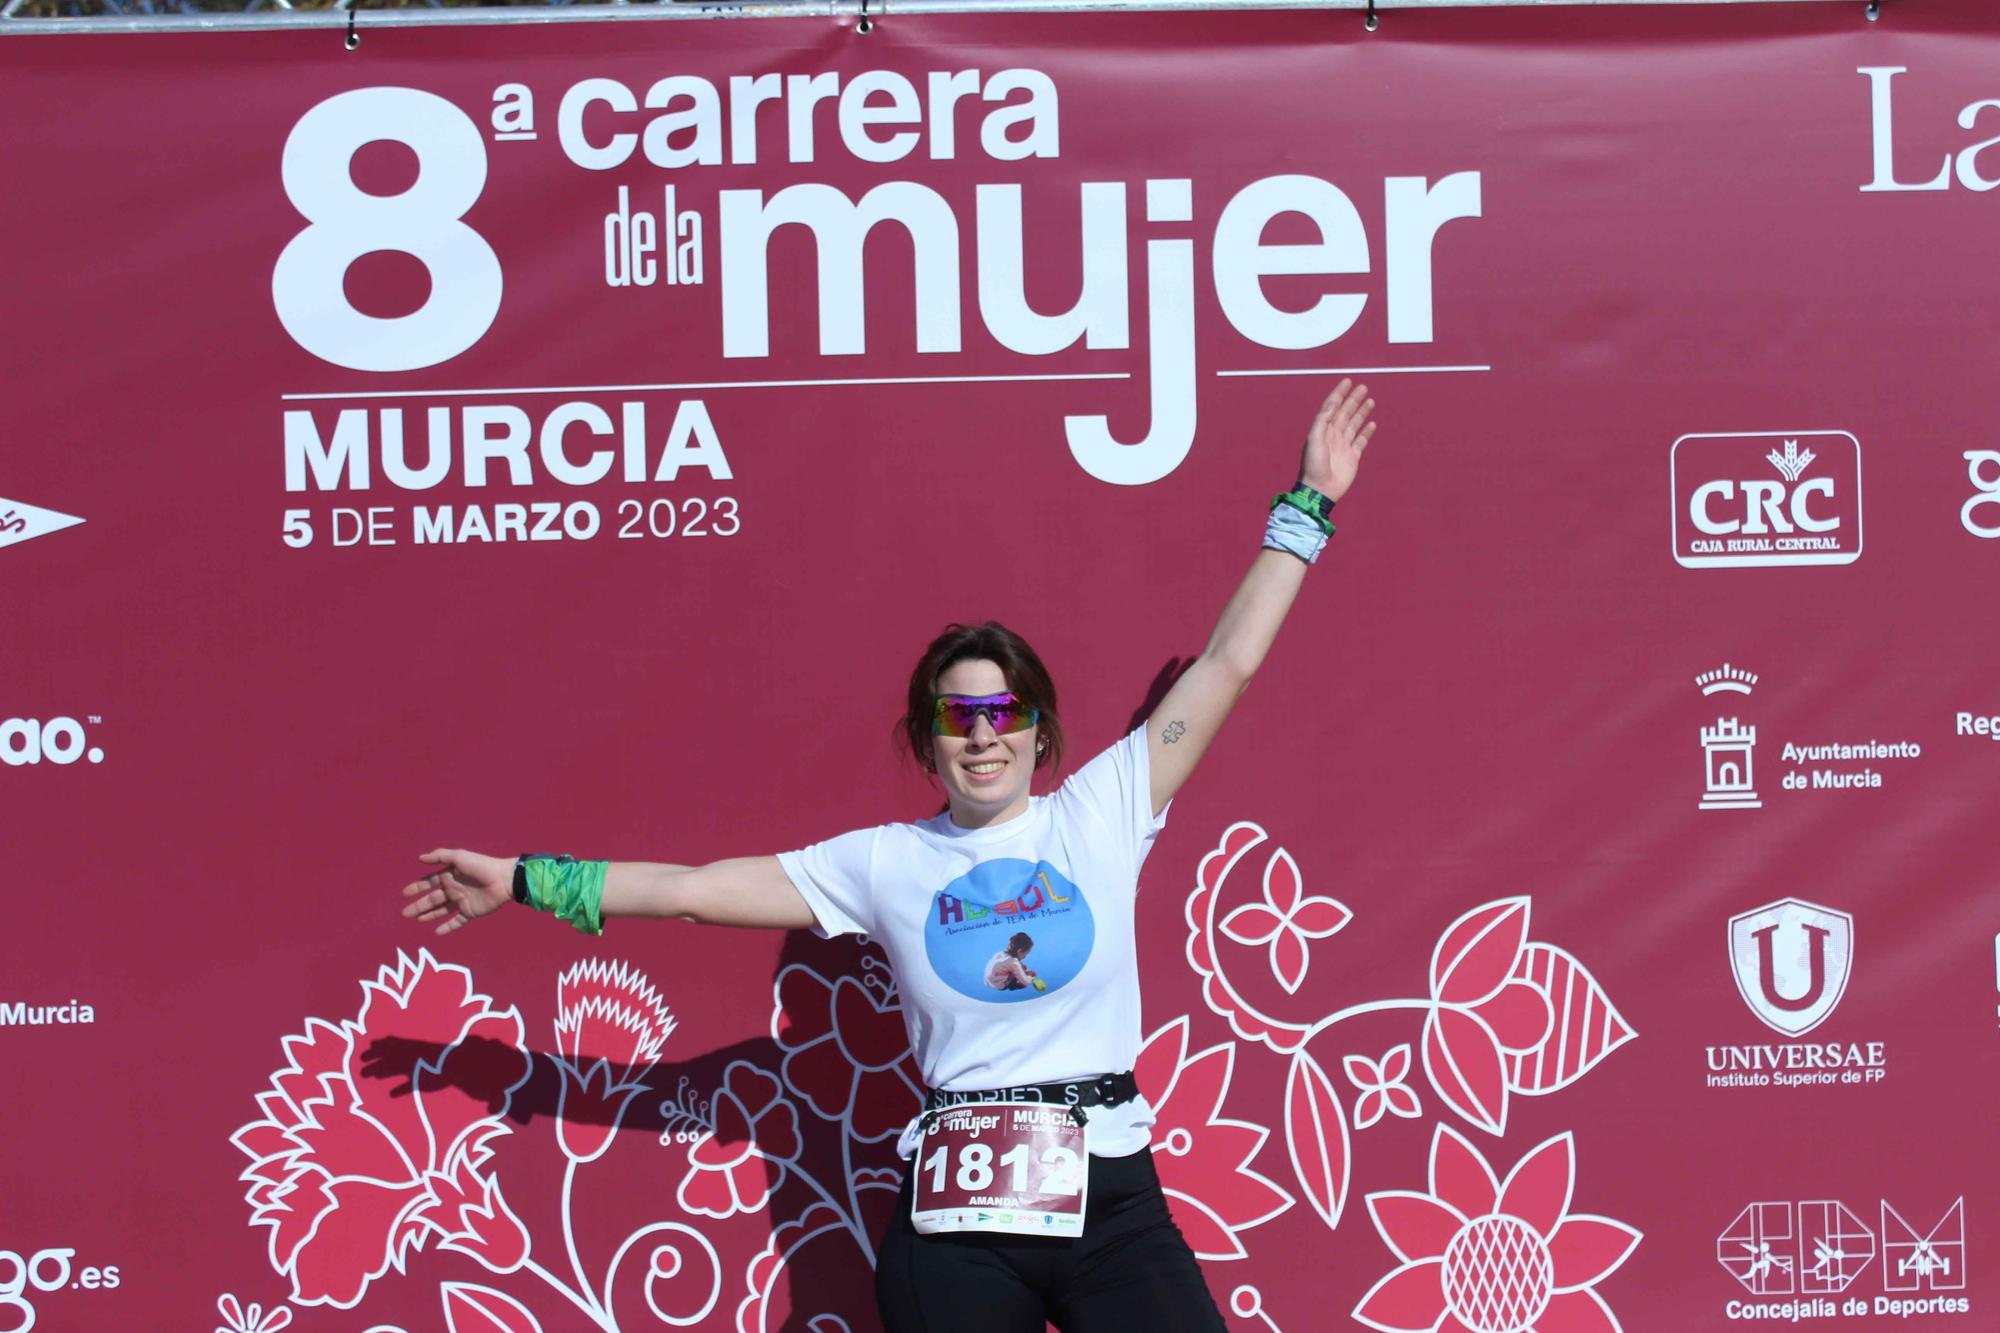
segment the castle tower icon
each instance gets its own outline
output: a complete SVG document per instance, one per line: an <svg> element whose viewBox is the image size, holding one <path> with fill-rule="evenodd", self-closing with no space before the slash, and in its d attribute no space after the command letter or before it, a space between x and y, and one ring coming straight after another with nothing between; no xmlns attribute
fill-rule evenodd
<svg viewBox="0 0 2000 1333"><path fill-rule="evenodd" d="M1754 788L1752 762L1757 728L1741 726L1737 718L1722 718L1712 727L1702 727L1700 734L1706 762L1706 788L1698 807L1705 810L1724 809L1757 809L1762 804Z"/></svg>

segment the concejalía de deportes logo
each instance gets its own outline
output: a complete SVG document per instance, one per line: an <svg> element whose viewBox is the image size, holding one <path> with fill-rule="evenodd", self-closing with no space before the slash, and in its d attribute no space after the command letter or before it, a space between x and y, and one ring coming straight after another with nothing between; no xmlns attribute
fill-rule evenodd
<svg viewBox="0 0 2000 1333"><path fill-rule="evenodd" d="M1883 1198L1872 1224L1839 1199L1823 1197L1750 1203L1716 1237L1716 1261L1752 1299L1733 1299L1723 1309L1726 1319L1800 1322L1867 1315L1897 1317L1968 1314L1972 1303L1967 1295L1967 1238L1963 1195L1937 1214L1911 1211Z"/></svg>

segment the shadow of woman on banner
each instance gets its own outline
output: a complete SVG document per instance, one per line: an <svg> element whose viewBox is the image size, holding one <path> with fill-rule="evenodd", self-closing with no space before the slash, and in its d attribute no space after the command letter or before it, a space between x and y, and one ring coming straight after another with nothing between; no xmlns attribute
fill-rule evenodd
<svg viewBox="0 0 2000 1333"><path fill-rule="evenodd" d="M772 1006L754 1025L764 1033L674 1059L687 1031L665 1018L666 1004L638 969L607 960L565 968L558 984L557 1044L530 1043L527 1081L509 1090L489 1071L519 1067L520 1051L510 1043L476 1035L450 1045L388 1033L362 1046L359 1079L386 1084L391 1099L412 1096L420 1074L426 1094L445 1085L480 1102L514 1132L491 1142L506 1203L534 1239L534 1258L585 1291L609 1290L621 1325L650 1304L681 1321L701 1312L712 1272L721 1287L701 1323L773 1332L816 1333L874 1326L873 1253L901 1185L895 1135L920 1108L920 1086L885 958L872 943L787 931L772 979ZM647 1024L668 1029L651 1064L643 1060ZM561 1151L525 1150L538 1134L552 1137ZM624 999L653 1002L619 1005L606 994L623 988ZM523 1026L532 1030L534 1006L523 1004ZM513 1293L545 1303L531 1287ZM575 1260L553 1257L573 1247Z"/></svg>

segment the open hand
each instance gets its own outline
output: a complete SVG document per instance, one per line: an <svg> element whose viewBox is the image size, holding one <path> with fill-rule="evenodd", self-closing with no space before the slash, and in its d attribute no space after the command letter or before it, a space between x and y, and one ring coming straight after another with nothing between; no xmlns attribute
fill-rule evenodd
<svg viewBox="0 0 2000 1333"><path fill-rule="evenodd" d="M1353 484L1363 454L1377 426L1369 419L1375 405L1365 385L1354 385L1350 379L1342 378L1321 406L1310 427L1301 458L1300 481L1337 502Z"/></svg>
<svg viewBox="0 0 2000 1333"><path fill-rule="evenodd" d="M413 900L403 908L402 916L426 922L437 921L436 934L447 934L474 919L489 914L512 901L513 860L496 858L464 850L437 849L422 855L419 859L438 868L432 873L404 887L402 895Z"/></svg>

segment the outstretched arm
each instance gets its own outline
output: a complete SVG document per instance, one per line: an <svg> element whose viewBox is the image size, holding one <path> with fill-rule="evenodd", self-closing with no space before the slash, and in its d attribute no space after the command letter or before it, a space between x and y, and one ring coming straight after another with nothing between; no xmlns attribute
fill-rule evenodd
<svg viewBox="0 0 2000 1333"><path fill-rule="evenodd" d="M1296 596L1308 566L1293 554L1268 548L1261 551L1221 613L1207 646L1170 689L1147 723L1152 810L1160 812L1189 777L1265 657ZM1365 389L1343 378L1324 402L1309 429L1300 461L1299 480L1336 502L1349 490L1376 425L1368 420L1374 406Z"/></svg>
<svg viewBox="0 0 2000 1333"><path fill-rule="evenodd" d="M601 915L671 918L709 924L801 930L815 925L815 916L775 856L728 859L697 867L653 863L613 862L606 873ZM464 850L437 849L419 858L437 869L405 887L403 916L437 924L436 933L446 934L511 903L514 861Z"/></svg>

